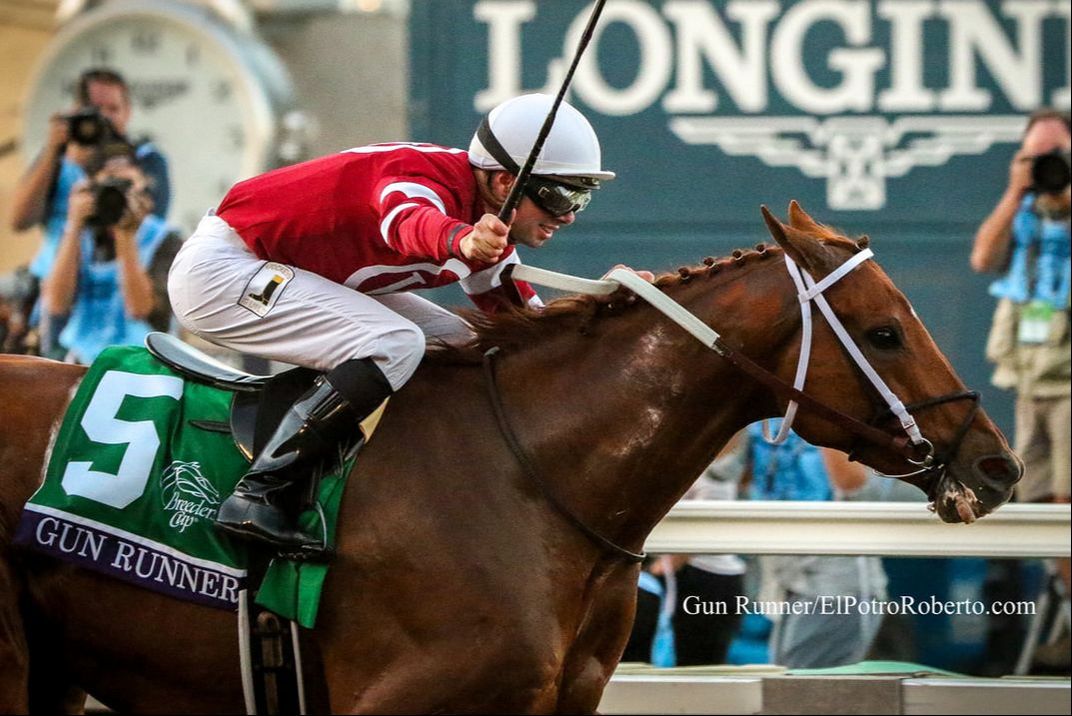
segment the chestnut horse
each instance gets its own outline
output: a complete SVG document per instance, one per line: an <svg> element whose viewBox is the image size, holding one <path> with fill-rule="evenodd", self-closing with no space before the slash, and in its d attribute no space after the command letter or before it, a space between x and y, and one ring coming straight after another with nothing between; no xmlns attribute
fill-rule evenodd
<svg viewBox="0 0 1072 716"><path fill-rule="evenodd" d="M545 310L474 319L477 336L471 347L433 351L410 383L393 398L375 436L360 455L343 501L338 547L312 639L329 701L318 706L336 712L593 712L622 652L633 620L639 565L624 555L641 549L647 535L735 432L754 421L783 413L789 400L686 333L646 303L623 290L606 301L574 296L551 303ZM23 504L39 484L53 437L83 369L42 360L8 357L0 360L0 547L0 711L60 710L65 697L83 689L114 709L141 712L242 712L234 614L178 601L12 548L9 540ZM1006 502L1022 470L993 423L964 396L964 387L905 299L874 261L863 261L824 293L866 360L904 403L925 405L914 416L942 463L916 477L945 521L973 520ZM785 257L819 280L860 252L862 246L818 225L793 203L788 225L766 216L777 247L752 250L659 278L656 286L722 335L726 344L787 383L793 380L804 320ZM885 405L825 322L817 318L805 393L826 406L897 437L902 428L881 414ZM883 473L912 472L904 450L869 441L802 401L795 429L810 442L842 449ZM491 345L501 348L495 366L498 400L489 400L489 379L479 357Z"/></svg>

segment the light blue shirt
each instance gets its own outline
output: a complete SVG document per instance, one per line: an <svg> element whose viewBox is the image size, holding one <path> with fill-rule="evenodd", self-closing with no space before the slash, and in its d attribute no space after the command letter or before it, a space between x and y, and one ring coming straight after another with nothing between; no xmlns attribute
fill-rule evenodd
<svg viewBox="0 0 1072 716"><path fill-rule="evenodd" d="M834 496L820 450L815 446L808 443L791 431L786 441L780 445L771 445L763 438L761 422L748 426L752 464L751 499L763 500L830 501ZM781 420L771 420L770 425L771 433L777 432Z"/></svg>
<svg viewBox="0 0 1072 716"><path fill-rule="evenodd" d="M59 337L59 342L78 362L89 365L105 347L116 345L141 345L146 335L153 330L146 320L132 318L127 315L119 279L118 261L95 262L93 258L95 240L92 230L84 230L81 239L81 261L76 292L69 319ZM146 269L151 265L154 255L165 239L174 229L158 216L150 215L145 218L137 231L136 240L140 262Z"/></svg>
<svg viewBox="0 0 1072 716"><path fill-rule="evenodd" d="M52 269L67 220L69 198L75 184L85 178L86 174L79 165L62 158L54 192L48 207L48 213L44 221L44 242L30 265L30 273L39 279L45 279Z"/></svg>
<svg viewBox="0 0 1072 716"><path fill-rule="evenodd" d="M1012 239L1009 267L1005 275L991 284L989 291L992 296L1008 299L1019 304L1035 301L1046 303L1056 310L1068 309L1072 275L1072 264L1070 260L1070 233L1068 216L1057 219L1041 216L1035 210L1036 194L1028 193L1023 199L1012 223Z"/></svg>

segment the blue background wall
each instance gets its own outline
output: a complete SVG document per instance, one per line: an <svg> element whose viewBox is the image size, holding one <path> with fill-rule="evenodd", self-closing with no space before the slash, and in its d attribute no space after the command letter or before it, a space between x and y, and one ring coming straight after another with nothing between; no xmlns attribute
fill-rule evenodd
<svg viewBox="0 0 1072 716"><path fill-rule="evenodd" d="M668 270L767 239L757 208L765 202L783 216L789 199L798 199L815 218L853 234L869 233L880 263L909 298L969 387L983 390L985 407L1008 433L1011 429L1011 397L988 386L990 370L982 355L993 304L985 289L992 278L973 274L967 264L973 233L1002 193L1023 117L1039 103L1068 102L1068 23L1055 3L1042 2L1017 18L999 3L986 0L934 0L922 6L927 13L914 53L894 47L890 0L764 1L771 17L765 25L761 80L767 101L738 108L726 73L701 55L674 17L690 12L707 37L717 28L704 15L714 10L714 23L726 30L739 54L745 30L732 14L742 6L718 0L609 1L602 30L589 49L588 83L576 82L569 99L590 118L603 143L604 166L619 173L619 179L605 186L579 221L538 254L523 253L526 262L596 278L617 261L654 270ZM573 52L565 40L569 29L582 26L590 4L576 0L424 0L413 4L411 26L411 135L416 139L465 148L480 117L493 101L486 99L489 88L533 91L558 88L548 64ZM670 128L674 119L699 117L748 121L758 128L771 118L792 118L830 129L826 140L798 133L782 136L813 157L831 160L832 120L870 121L888 130L907 117L914 131L888 136L872 160L894 174L896 158L908 156L915 168L879 181L887 192L881 206L851 208L830 206L825 177L806 176L797 166L771 166L752 155L770 136L733 157L717 144L687 144ZM772 67L798 65L819 92L838 88L845 76L830 64L843 51L854 53L849 64L875 64L866 74L873 88L824 116L776 78ZM592 89L593 71L620 98L653 64L668 68L663 87L651 101L624 114L609 111ZM698 58L703 88L716 92L718 105L713 111L671 111L662 101L679 83L683 58ZM835 17L818 18L803 31L800 56L786 57L773 40L793 20L826 7L842 17L856 17L861 28L851 31ZM900 73L910 73L918 65L918 88L938 99L931 108L907 110L880 101ZM958 70L987 96L973 108L947 96ZM948 158L912 159L912 151L931 141L947 149ZM502 36L517 44L520 63L514 63ZM505 82L492 74L515 65L519 68ZM515 12L529 18L512 24L500 18ZM971 131L956 133L958 120L967 120ZM1037 40L1028 48L1021 35ZM965 150L965 138L979 145Z"/></svg>

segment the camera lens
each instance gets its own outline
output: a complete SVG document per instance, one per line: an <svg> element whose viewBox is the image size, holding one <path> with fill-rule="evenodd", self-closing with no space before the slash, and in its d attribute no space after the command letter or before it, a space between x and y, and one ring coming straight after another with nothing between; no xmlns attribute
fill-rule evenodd
<svg viewBox="0 0 1072 716"><path fill-rule="evenodd" d="M127 207L126 194L132 184L129 180L119 179L107 179L95 185L93 189L94 193L95 211L86 222L92 226L99 227L107 227L115 225L119 221Z"/></svg>
<svg viewBox="0 0 1072 716"><path fill-rule="evenodd" d="M1070 166L1068 157L1056 152L1034 157L1032 168L1032 178L1034 186L1040 193L1054 194L1062 192L1072 182L1072 170Z"/></svg>
<svg viewBox="0 0 1072 716"><path fill-rule="evenodd" d="M78 145L89 146L98 145L111 135L110 126L106 118L102 116L96 107L88 107L67 116L70 139Z"/></svg>

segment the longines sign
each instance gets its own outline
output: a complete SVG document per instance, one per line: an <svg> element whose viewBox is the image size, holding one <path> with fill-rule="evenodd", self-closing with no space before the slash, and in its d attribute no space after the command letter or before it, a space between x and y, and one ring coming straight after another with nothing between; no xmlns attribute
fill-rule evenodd
<svg viewBox="0 0 1072 716"><path fill-rule="evenodd" d="M570 96L602 126L622 127L604 142L612 146L636 130L645 150L664 157L666 152L711 164L735 156L753 163L756 178L767 168L790 168L822 186L827 207L838 210L879 210L887 206L889 179L904 177L917 168L941 167L958 155L981 155L995 145L1018 142L1025 114L1041 105L1069 106L1070 4L1059 0L666 0L609 0L593 42L574 79ZM451 11L463 17L458 35L477 35L483 44L459 69L466 80L477 79L477 86L455 88L470 100L472 116L519 92L556 89L587 19L589 4L567 0L430 0L427 20L442 30L449 28ZM663 136L650 129L657 122Z"/></svg>

